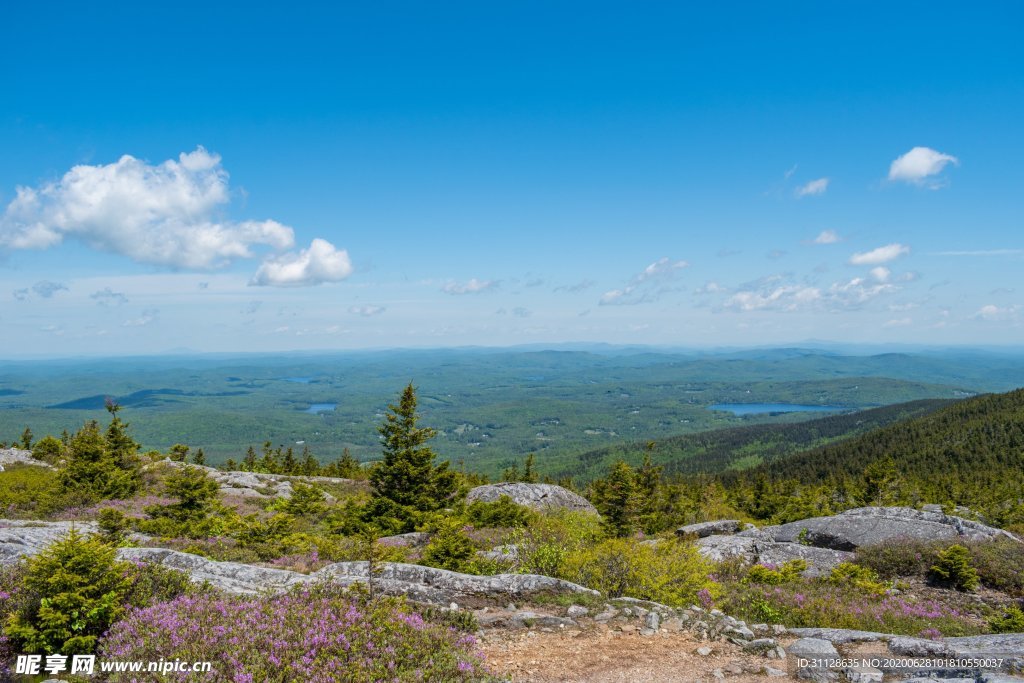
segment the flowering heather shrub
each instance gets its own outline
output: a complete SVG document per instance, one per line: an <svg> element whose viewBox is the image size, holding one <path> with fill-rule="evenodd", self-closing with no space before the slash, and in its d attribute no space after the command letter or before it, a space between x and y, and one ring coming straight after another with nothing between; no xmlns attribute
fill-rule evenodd
<svg viewBox="0 0 1024 683"><path fill-rule="evenodd" d="M931 600L912 600L899 596L877 595L843 586L832 585L824 581L803 581L777 586L743 584L733 585L719 605L720 609L731 615L756 622L782 623L791 627L821 627L854 629L916 636L925 631L937 631L945 637L978 634L983 630L967 616L955 609Z"/></svg>
<svg viewBox="0 0 1024 683"><path fill-rule="evenodd" d="M427 621L396 599L371 600L356 592L345 593L326 586L312 586L279 596L241 597L188 596L133 611L109 630L101 645L100 656L115 659L212 661L215 672L203 680L219 683L258 683L269 681L316 683L388 681L471 681L490 680L473 636ZM163 675L113 674L111 682L186 680L189 674Z"/></svg>

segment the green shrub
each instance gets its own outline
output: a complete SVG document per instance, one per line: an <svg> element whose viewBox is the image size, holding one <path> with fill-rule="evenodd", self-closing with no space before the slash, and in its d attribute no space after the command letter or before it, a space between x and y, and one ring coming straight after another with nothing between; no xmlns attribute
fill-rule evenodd
<svg viewBox="0 0 1024 683"><path fill-rule="evenodd" d="M611 597L627 596L654 601L674 606L688 606L698 601L698 593L706 589L712 598L718 593L720 586L709 578L713 565L701 556L692 544L673 539L656 544L645 544L633 539L614 538L606 540L594 546L573 551L566 556L561 577L597 590Z"/></svg>
<svg viewBox="0 0 1024 683"><path fill-rule="evenodd" d="M292 495L288 498L281 498L275 501L269 508L295 516L315 516L321 514L325 509L325 496L323 490L316 486L294 481L292 488Z"/></svg>
<svg viewBox="0 0 1024 683"><path fill-rule="evenodd" d="M33 465L12 466L0 472L0 509L6 517L42 517L74 505L83 505L89 503L88 499L66 491L61 486L56 472Z"/></svg>
<svg viewBox="0 0 1024 683"><path fill-rule="evenodd" d="M559 510L538 515L529 526L513 530L502 540L502 545L516 545L519 558L518 571L553 576L561 576L564 562L568 554L594 544L603 537L604 533L600 521L595 515Z"/></svg>
<svg viewBox="0 0 1024 683"><path fill-rule="evenodd" d="M61 484L67 491L76 493L94 501L129 498L137 492L140 486L140 461L137 455L138 445L127 435L127 425L116 415L120 407L109 403L108 407L113 419L104 433L98 423L94 420L87 423L68 441L66 461L58 475Z"/></svg>
<svg viewBox="0 0 1024 683"><path fill-rule="evenodd" d="M967 547L971 551L972 563L977 570L980 581L984 585L1016 597L1024 597L1024 544L1010 539L995 539L997 540L970 543Z"/></svg>
<svg viewBox="0 0 1024 683"><path fill-rule="evenodd" d="M498 500L493 502L475 501L469 505L466 511L468 519L478 528L514 528L527 526L536 515L534 511L524 506L516 504L508 495L502 495Z"/></svg>
<svg viewBox="0 0 1024 683"><path fill-rule="evenodd" d="M956 544L938 553L936 563L930 568L929 575L935 582L951 586L957 590L970 591L975 589L979 583L979 575L971 563L970 551L966 547Z"/></svg>
<svg viewBox="0 0 1024 683"><path fill-rule="evenodd" d="M802 574L807 568L807 562L801 559L794 559L777 566L760 564L755 564L748 570L746 580L752 583L770 585L780 585L786 583L791 583L800 579Z"/></svg>
<svg viewBox="0 0 1024 683"><path fill-rule="evenodd" d="M1024 611L1016 605L1010 605L1002 615L992 618L989 622L990 629L995 633L1017 633L1024 632Z"/></svg>
<svg viewBox="0 0 1024 683"><path fill-rule="evenodd" d="M440 521L430 541L422 553L421 561L424 565L456 571L461 571L464 565L473 557L476 550L471 540L463 531L461 523L457 519L449 518Z"/></svg>
<svg viewBox="0 0 1024 683"><path fill-rule="evenodd" d="M901 577L926 576L930 567L935 563L938 553L944 545L940 542L904 538L900 538L873 545L861 547L856 550L855 559L856 563L873 571L882 579L893 579Z"/></svg>
<svg viewBox="0 0 1024 683"><path fill-rule="evenodd" d="M25 561L24 594L18 609L8 619L5 634L20 645L22 652L74 654L91 653L95 648L97 640L122 613L131 584L131 564L116 560L114 547L94 536L85 538L73 528L66 537L50 545L37 555Z"/></svg>
<svg viewBox="0 0 1024 683"><path fill-rule="evenodd" d="M886 586L878 580L877 575L870 569L851 562L843 562L833 568L824 581L839 586L851 586L871 594L880 595L886 593Z"/></svg>
<svg viewBox="0 0 1024 683"><path fill-rule="evenodd" d="M99 528L104 540L113 544L118 544L122 542L125 534L128 530L130 525L129 519L122 510L110 507L99 509L97 516L97 520Z"/></svg>
<svg viewBox="0 0 1024 683"><path fill-rule="evenodd" d="M65 447L63 442L59 439L49 435L44 437L35 443L32 448L32 456L37 459L55 465L65 455Z"/></svg>

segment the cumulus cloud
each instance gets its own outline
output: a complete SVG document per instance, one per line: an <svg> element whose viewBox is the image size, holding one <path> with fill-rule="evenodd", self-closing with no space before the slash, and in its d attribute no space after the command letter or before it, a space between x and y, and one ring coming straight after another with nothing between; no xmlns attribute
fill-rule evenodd
<svg viewBox="0 0 1024 683"><path fill-rule="evenodd" d="M1001 307L993 304L989 304L982 307L978 310L974 317L982 320L995 322L996 321L1006 321L1016 319L1018 311L1018 306L1011 306Z"/></svg>
<svg viewBox="0 0 1024 683"><path fill-rule="evenodd" d="M828 177L823 177L811 181L795 189L795 194L797 198L808 196L822 195L827 191L830 181Z"/></svg>
<svg viewBox="0 0 1024 683"><path fill-rule="evenodd" d="M155 166L127 154L108 165L78 165L56 180L34 187L17 187L15 197L0 216L0 247L11 250L51 248L68 239L77 239L92 248L125 256L137 262L173 268L208 270L254 256L253 247L261 245L280 251L294 246L294 230L273 220L229 221L219 214L230 199L227 171L221 166L221 158L201 147Z"/></svg>
<svg viewBox="0 0 1024 683"><path fill-rule="evenodd" d="M155 321L158 317L159 311L158 309L145 309L138 318L126 320L122 324L123 327L140 327L148 325Z"/></svg>
<svg viewBox="0 0 1024 683"><path fill-rule="evenodd" d="M821 232L812 242L814 244L822 245L838 243L842 238L833 230L827 229Z"/></svg>
<svg viewBox="0 0 1024 683"><path fill-rule="evenodd" d="M884 282L888 281L891 275L891 271L887 268L883 266L878 266L870 270L871 277L880 282Z"/></svg>
<svg viewBox="0 0 1024 683"><path fill-rule="evenodd" d="M688 262L681 260L673 261L666 256L652 263L631 279L627 285L621 288L607 291L599 299L599 305L632 305L651 302L655 300L668 289L667 284L676 277L679 271L689 266Z"/></svg>
<svg viewBox="0 0 1024 683"><path fill-rule="evenodd" d="M101 290L93 293L89 296L99 305L104 306L118 306L128 303L129 299L126 295L120 292L113 291L109 286Z"/></svg>
<svg viewBox="0 0 1024 683"><path fill-rule="evenodd" d="M260 286L293 287L309 286L344 280L352 273L352 267L347 251L338 249L328 241L315 237L309 247L296 252L289 252L265 259L250 282L251 285Z"/></svg>
<svg viewBox="0 0 1024 683"><path fill-rule="evenodd" d="M371 305L366 305L364 306L353 306L348 309L349 314L359 315L365 317L370 317L382 314L386 309L386 307Z"/></svg>
<svg viewBox="0 0 1024 683"><path fill-rule="evenodd" d="M896 243L892 243L867 252L853 254L848 261L852 265L879 265L893 260L910 252L910 248L908 246Z"/></svg>
<svg viewBox="0 0 1024 683"><path fill-rule="evenodd" d="M887 282L875 281L859 277L846 281L835 282L826 288L804 283L793 282L789 275L771 275L739 286L722 304L722 308L745 312L765 310L784 311L811 310L842 310L855 309L882 295L899 291L898 287Z"/></svg>
<svg viewBox="0 0 1024 683"><path fill-rule="evenodd" d="M498 283L494 280L482 280L473 278L464 283L449 282L443 286L441 291L447 294L454 295L477 294L495 288Z"/></svg>
<svg viewBox="0 0 1024 683"><path fill-rule="evenodd" d="M925 147L917 146L891 162L888 178L890 180L910 183L935 189L944 185L941 181L935 178L949 164L958 165L959 161L956 157Z"/></svg>

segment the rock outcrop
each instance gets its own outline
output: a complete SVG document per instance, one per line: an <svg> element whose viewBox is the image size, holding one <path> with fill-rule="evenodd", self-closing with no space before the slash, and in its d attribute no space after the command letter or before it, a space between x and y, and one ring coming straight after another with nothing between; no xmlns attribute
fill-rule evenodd
<svg viewBox="0 0 1024 683"><path fill-rule="evenodd" d="M73 527L84 533L95 533L98 529L97 524L91 521L83 522L48 522L17 520L0 520L0 565L15 563L20 557L34 555L47 546L65 536Z"/></svg>
<svg viewBox="0 0 1024 683"><path fill-rule="evenodd" d="M311 484L325 483L330 484L355 484L354 480L330 477L280 475L254 472L234 471L224 471L206 466L180 462L167 459L151 465L176 468L189 467L201 469L212 479L218 483L222 495L267 499L278 498L291 498L294 481ZM326 493L326 500L331 501L333 497Z"/></svg>
<svg viewBox="0 0 1024 683"><path fill-rule="evenodd" d="M31 451L17 448L8 448L4 449L0 449L0 471L4 471L5 467L13 464L37 466L49 469L55 469L51 465L43 461L33 458Z"/></svg>
<svg viewBox="0 0 1024 683"><path fill-rule="evenodd" d="M1019 540L1013 534L978 522L930 510L918 510L902 507L867 507L849 510L833 516L812 518L760 529L749 529L732 534L738 524L732 519L681 527L676 534L698 535L696 544L703 555L715 561L738 557L751 563L778 564L795 559L803 559L809 564L805 576L815 576L829 571L838 564L853 559L852 551L859 547L904 538L927 540L937 539L992 540L1000 538Z"/></svg>
<svg viewBox="0 0 1024 683"><path fill-rule="evenodd" d="M902 507L864 507L845 511L835 516L811 518L759 530L777 542L797 542L818 547L851 552L857 548L902 538L925 540L992 540L998 538L1018 539L1008 532L977 522L938 512Z"/></svg>
<svg viewBox="0 0 1024 683"><path fill-rule="evenodd" d="M686 525L678 528L675 533L681 537L690 537L703 538L714 535L729 534L740 531L741 527L741 523L737 520L717 520Z"/></svg>
<svg viewBox="0 0 1024 683"><path fill-rule="evenodd" d="M470 490L467 496L467 504L475 501L490 502L496 501L502 496L508 496L517 504L539 510L552 509L563 509L593 514L598 514L596 508L584 498L562 487L550 484L530 483L500 483L476 487Z"/></svg>
<svg viewBox="0 0 1024 683"><path fill-rule="evenodd" d="M398 563L381 563L374 571L372 582L375 590L390 595L403 595L416 602L446 605L479 598L502 601L540 594L574 594L599 595L596 591L565 581L544 576L523 574L503 574L491 576L477 576L417 565ZM237 594L252 594L266 591L277 592L308 582L325 581L344 586L370 581L369 564L365 562L344 562L332 564L310 574L230 562L220 562L187 553L157 548L121 548L118 552L123 559L156 563L185 572L196 582L207 582L215 588Z"/></svg>

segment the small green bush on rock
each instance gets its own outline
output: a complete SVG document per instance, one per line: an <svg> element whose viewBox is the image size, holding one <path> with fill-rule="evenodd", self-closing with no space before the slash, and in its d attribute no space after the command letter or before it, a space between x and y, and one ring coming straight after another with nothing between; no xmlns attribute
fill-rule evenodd
<svg viewBox="0 0 1024 683"><path fill-rule="evenodd" d="M938 553L936 562L930 569L929 575L935 582L951 586L958 590L971 591L978 587L979 581L978 573L972 565L970 552L966 547L959 545L953 545Z"/></svg>

